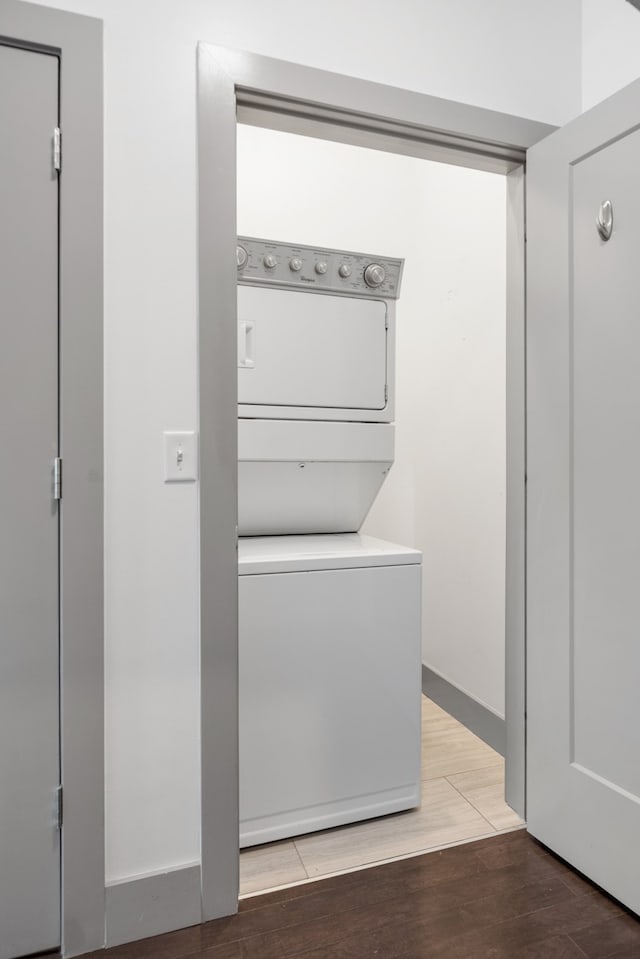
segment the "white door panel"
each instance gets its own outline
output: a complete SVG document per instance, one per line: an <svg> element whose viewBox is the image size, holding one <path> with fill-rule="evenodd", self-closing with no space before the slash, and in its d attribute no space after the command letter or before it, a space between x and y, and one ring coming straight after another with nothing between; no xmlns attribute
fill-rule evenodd
<svg viewBox="0 0 640 959"><path fill-rule="evenodd" d="M637 508L640 485L640 397L638 360L640 356L640 273L637 267L640 250L640 195L636 187L640 158L640 133L636 131L575 165L573 177L573 294L574 298L573 471L574 570L573 575L574 630L574 762L616 787L640 796L640 762L629 761L635 754L640 760L636 707L640 674L640 644L637 630L640 619L640 513ZM594 212L604 197L610 197L615 211L615 238L603 244L593 226Z"/></svg>
<svg viewBox="0 0 640 959"><path fill-rule="evenodd" d="M637 186L640 163L640 133L635 129L640 111L640 84L635 84L529 150L527 168L528 411L527 820L533 834L635 911L640 911L640 865L635 851L640 843L640 641L640 510L637 503L640 486L640 271L640 196ZM596 230L596 217L604 200L612 201L615 228L608 242Z"/></svg>
<svg viewBox="0 0 640 959"><path fill-rule="evenodd" d="M58 121L58 58L0 44L0 436L2 443L0 478L0 855L0 959L7 959L57 948L60 942L60 835L56 813L56 791L60 780L59 733L58 508L52 497L52 465L58 451L58 183L52 164L52 137Z"/></svg>

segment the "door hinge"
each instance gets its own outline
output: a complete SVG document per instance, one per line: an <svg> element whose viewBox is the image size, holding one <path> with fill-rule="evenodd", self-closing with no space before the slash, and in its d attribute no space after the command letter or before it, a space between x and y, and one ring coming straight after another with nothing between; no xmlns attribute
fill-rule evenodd
<svg viewBox="0 0 640 959"><path fill-rule="evenodd" d="M62 496L62 459L59 457L55 457L53 465L53 496L54 500L61 500Z"/></svg>
<svg viewBox="0 0 640 959"><path fill-rule="evenodd" d="M57 825L58 829L61 829L63 825L63 789L62 785L59 785L56 790L56 803Z"/></svg>
<svg viewBox="0 0 640 959"><path fill-rule="evenodd" d="M61 170L61 131L59 127L55 127L53 134L53 164L54 170L60 172Z"/></svg>

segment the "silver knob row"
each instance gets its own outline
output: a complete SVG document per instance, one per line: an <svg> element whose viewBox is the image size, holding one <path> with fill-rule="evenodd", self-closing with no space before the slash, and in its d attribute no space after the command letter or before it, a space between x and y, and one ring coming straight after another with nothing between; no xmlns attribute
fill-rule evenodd
<svg viewBox="0 0 640 959"><path fill-rule="evenodd" d="M365 283L371 288L376 288L382 285L386 277L386 271L382 265L375 263L371 263L365 269L363 274ZM248 254L246 249L239 244L236 248L236 260L238 269L243 269L248 261ZM266 269L272 271L277 265L278 261L275 254L269 253L263 257L263 264ZM289 266L292 272L299 272L303 266L302 258L294 256L289 259ZM351 265L347 263L341 263L338 269L339 276L345 279L351 276L352 270ZM320 260L315 263L314 270L319 275L325 275L328 270L328 262Z"/></svg>

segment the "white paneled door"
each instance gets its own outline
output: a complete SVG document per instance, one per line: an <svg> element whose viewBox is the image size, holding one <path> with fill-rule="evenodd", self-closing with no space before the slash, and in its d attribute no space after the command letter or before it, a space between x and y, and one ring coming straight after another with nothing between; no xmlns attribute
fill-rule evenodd
<svg viewBox="0 0 640 959"><path fill-rule="evenodd" d="M640 909L640 537L640 83L634 84L537 144L527 155L528 562L527 697L527 820L531 833L636 912Z"/></svg>

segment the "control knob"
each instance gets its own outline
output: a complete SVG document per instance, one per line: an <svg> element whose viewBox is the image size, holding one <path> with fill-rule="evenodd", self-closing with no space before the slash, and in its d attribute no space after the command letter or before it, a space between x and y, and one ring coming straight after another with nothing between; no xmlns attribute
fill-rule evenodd
<svg viewBox="0 0 640 959"><path fill-rule="evenodd" d="M370 287L375 288L380 286L384 282L386 274L384 267L381 264L373 263L367 266L364 271L364 279L366 284Z"/></svg>
<svg viewBox="0 0 640 959"><path fill-rule="evenodd" d="M292 257L289 262L290 269L295 272L299 272L302 268L303 264L301 257Z"/></svg>
<svg viewBox="0 0 640 959"><path fill-rule="evenodd" d="M315 265L315 270L317 274L321 275L326 274L327 270L327 263L324 261L318 261Z"/></svg>
<svg viewBox="0 0 640 959"><path fill-rule="evenodd" d="M273 254L266 254L263 259L264 266L268 269L274 269L277 264L277 257Z"/></svg>
<svg viewBox="0 0 640 959"><path fill-rule="evenodd" d="M243 269L247 263L248 259L248 254L246 249L243 246L239 245L236 248L236 260L238 269Z"/></svg>
<svg viewBox="0 0 640 959"><path fill-rule="evenodd" d="M339 266L338 270L339 276L343 278L347 278L351 275L352 269L351 271L351 266L347 263L343 263Z"/></svg>

